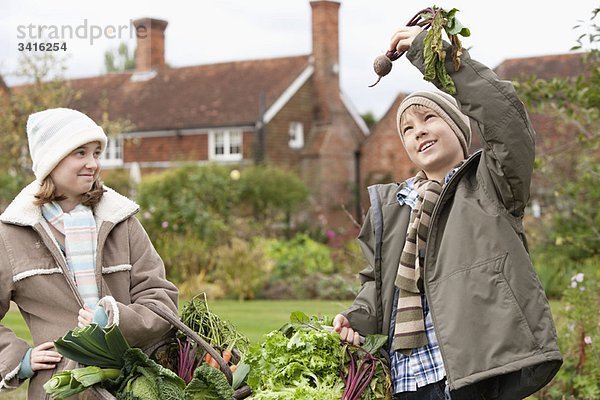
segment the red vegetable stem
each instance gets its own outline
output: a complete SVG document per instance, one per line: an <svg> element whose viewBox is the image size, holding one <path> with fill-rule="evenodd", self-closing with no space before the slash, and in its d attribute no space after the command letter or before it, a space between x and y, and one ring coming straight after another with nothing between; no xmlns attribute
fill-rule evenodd
<svg viewBox="0 0 600 400"><path fill-rule="evenodd" d="M365 366L368 362L364 359L359 368L360 371L358 376L355 380L353 387L353 393L352 399L356 398L357 400L359 397L362 392L363 391L359 389L364 386L364 380L368 370L368 366ZM368 380L367 383L368 385Z"/></svg>
<svg viewBox="0 0 600 400"><path fill-rule="evenodd" d="M429 7L424 9L423 9L415 14L411 19L406 25L407 26L412 26L416 25L421 17L421 14L428 12L433 13L432 11L433 11L431 7Z"/></svg>
<svg viewBox="0 0 600 400"><path fill-rule="evenodd" d="M369 359L369 369L366 371L369 371L367 379L363 381L360 387L358 388L357 393L357 399L359 399L364 390L367 388L375 372L376 366L371 359L370 361Z"/></svg>
<svg viewBox="0 0 600 400"><path fill-rule="evenodd" d="M356 365L354 355L347 348L347 351L350 357L350 363L348 371L348 374L346 378L346 383L342 399L347 399L348 394L349 395L356 371Z"/></svg>

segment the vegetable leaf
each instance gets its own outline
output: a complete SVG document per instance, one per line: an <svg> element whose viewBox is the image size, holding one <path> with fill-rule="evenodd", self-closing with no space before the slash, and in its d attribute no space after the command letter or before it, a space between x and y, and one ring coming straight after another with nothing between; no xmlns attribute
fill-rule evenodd
<svg viewBox="0 0 600 400"><path fill-rule="evenodd" d="M386 345L388 338L386 335L375 334L373 335L367 335L364 342L361 347L366 351L372 354L376 354L382 347Z"/></svg>
<svg viewBox="0 0 600 400"><path fill-rule="evenodd" d="M232 385L231 385L234 390L238 389L242 384L250 371L250 366L244 363L245 362L240 362L237 368L233 374L232 383Z"/></svg>
<svg viewBox="0 0 600 400"><path fill-rule="evenodd" d="M129 346L119 330L118 326L114 325L107 329L101 327L96 324L91 324L83 328L77 328L66 333L65 335L54 342L56 348L59 353L68 358L88 366L97 366L103 368L121 368L123 364L122 357L125 351Z"/></svg>
<svg viewBox="0 0 600 400"><path fill-rule="evenodd" d="M195 370L194 377L185 389L184 394L186 400L217 400L232 399L234 394L234 390L228 383L224 374L218 370L209 366L208 364L203 363Z"/></svg>

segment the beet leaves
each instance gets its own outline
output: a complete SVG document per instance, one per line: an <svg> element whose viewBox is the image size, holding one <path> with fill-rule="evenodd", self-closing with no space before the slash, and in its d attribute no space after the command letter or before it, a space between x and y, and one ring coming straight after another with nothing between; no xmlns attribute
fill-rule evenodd
<svg viewBox="0 0 600 400"><path fill-rule="evenodd" d="M445 32L452 45L452 52L451 57L454 68L456 72L460 67L460 60L463 50L461 42L457 36L470 37L470 31L455 17L459 9L453 8L447 11L434 5L434 6L424 9L415 14L405 26L419 26L428 31L424 41L424 80L431 81L437 80L441 85L443 90L453 95L456 94L456 89L453 81L446 69L445 63L446 59L446 52L443 46L442 31ZM385 55L390 61L394 61L401 57L405 52L388 51ZM376 68L375 70L379 78L375 84L368 86L371 87L378 83L382 76Z"/></svg>

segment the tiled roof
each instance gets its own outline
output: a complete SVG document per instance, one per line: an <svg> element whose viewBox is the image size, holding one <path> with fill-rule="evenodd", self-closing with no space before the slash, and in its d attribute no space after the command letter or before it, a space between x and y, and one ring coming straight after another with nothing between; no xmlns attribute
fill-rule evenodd
<svg viewBox="0 0 600 400"><path fill-rule="evenodd" d="M555 77L571 77L578 76L584 73L583 58L584 53L569 53L565 54L519 58L505 60L494 69L497 75L503 79L515 79L521 77L527 77L533 75L542 79L551 79Z"/></svg>
<svg viewBox="0 0 600 400"><path fill-rule="evenodd" d="M178 68L161 68L153 78L143 81L132 80L133 72L115 73L89 78L69 80L72 88L81 93L80 97L68 106L80 110L96 120L101 119L102 111L107 111L109 120L126 119L134 124L134 131L146 131L227 126L253 125L258 118L259 102L259 94L264 92L267 109L309 64L309 56L295 56L291 57L230 62Z"/></svg>

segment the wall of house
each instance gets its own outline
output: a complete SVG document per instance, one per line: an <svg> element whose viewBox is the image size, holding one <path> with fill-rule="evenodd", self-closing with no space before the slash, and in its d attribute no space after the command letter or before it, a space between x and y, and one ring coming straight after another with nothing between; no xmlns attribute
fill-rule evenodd
<svg viewBox="0 0 600 400"><path fill-rule="evenodd" d="M368 207L369 203L367 192L367 187L373 184L403 181L417 172L414 164L410 161L406 152L398 135L396 125L396 111L400 103L404 96L400 95L390 107L388 111L380 120L372 131L370 136L366 139L361 148L361 201L364 207Z"/></svg>
<svg viewBox="0 0 600 400"><path fill-rule="evenodd" d="M136 161L142 163L146 162L181 161L205 161L209 159L208 138L208 133L204 132L193 135L189 134L178 136L148 137L139 137L124 140L124 162L127 163ZM243 144L242 149L243 159L251 160L253 156L253 148L254 132L250 131L243 131Z"/></svg>
<svg viewBox="0 0 600 400"><path fill-rule="evenodd" d="M355 191L356 187L356 164L355 153L364 136L349 113L344 111L332 113L332 123L315 127L314 132L322 137L319 144L318 157L308 154L303 158L302 165L303 179L310 184L315 204L313 206L321 221L331 229L336 229L338 233L355 235L355 228L352 220L347 213L351 214L358 221L362 220L362 215L356 215Z"/></svg>
<svg viewBox="0 0 600 400"><path fill-rule="evenodd" d="M271 121L266 127L266 160L280 166L290 167L297 170L300 159L304 148L296 149L290 148L289 143L289 126L290 122L299 122L303 123L304 129L304 141L306 146L312 126L313 120L314 97L313 93L314 87L312 79L309 79Z"/></svg>

